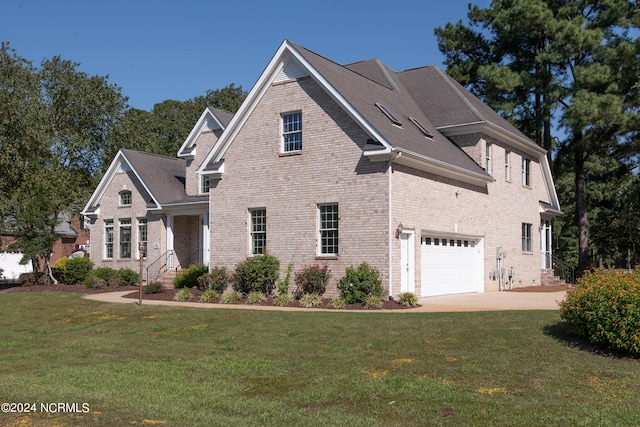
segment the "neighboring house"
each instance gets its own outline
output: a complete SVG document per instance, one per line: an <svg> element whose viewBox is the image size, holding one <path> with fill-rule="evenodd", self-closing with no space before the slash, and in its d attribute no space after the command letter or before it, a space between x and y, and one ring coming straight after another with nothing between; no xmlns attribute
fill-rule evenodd
<svg viewBox="0 0 640 427"><path fill-rule="evenodd" d="M205 111L177 155L186 160L159 158L122 149L83 212L93 216L92 259L99 265L125 265L120 254L134 239L118 240L118 234L131 237L136 218L146 218L149 245L158 249L147 256L150 263L166 250L178 251L181 238L203 250L202 261L232 269L247 256L268 252L279 258L283 273L290 262L297 268L316 263L329 266L333 275L327 295L337 294L335 286L347 267L366 262L378 268L389 296L408 291L424 296L496 290L509 286L541 284L543 271L551 268L551 219L561 213L545 151L434 65L396 73L377 59L342 66L291 42L285 40L265 69L238 112L225 123L212 108ZM155 185L178 174L180 167L184 178L174 180L173 204L160 201ZM122 207L122 192L129 192L132 202ZM176 172L165 171L165 163L174 165Z"/></svg>
<svg viewBox="0 0 640 427"><path fill-rule="evenodd" d="M69 256L75 252L88 250L89 234L88 230L81 226L81 218L77 215L72 216L66 212L59 215L59 223L55 228L55 232L59 237L54 245L50 261L52 266L58 259ZM5 270L2 274L2 278L10 280L15 280L23 273L31 273L33 270L31 262L24 264L20 264L24 254L18 250L9 251L7 247L16 241L10 230L0 234L1 245L0 252L0 269ZM40 265L44 268L44 262L40 261Z"/></svg>

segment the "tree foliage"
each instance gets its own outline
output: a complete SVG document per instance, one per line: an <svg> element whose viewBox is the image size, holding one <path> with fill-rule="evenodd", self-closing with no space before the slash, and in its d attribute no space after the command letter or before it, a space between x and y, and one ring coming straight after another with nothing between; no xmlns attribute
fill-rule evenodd
<svg viewBox="0 0 640 427"><path fill-rule="evenodd" d="M624 0L494 0L487 9L469 5L469 26L460 22L436 29L440 49L446 56L447 71L514 123L539 144L549 150L556 149L556 157L572 167L560 169L572 177L577 238L578 271L586 270L589 260L589 177L597 175L590 170L602 159L613 157L629 171L631 162L638 154L638 76L640 72L640 43L637 38L640 21L636 2ZM553 138L554 125L559 125L563 133Z"/></svg>
<svg viewBox="0 0 640 427"><path fill-rule="evenodd" d="M3 228L11 231L18 241L13 245L25 254L24 261L32 261L35 270L40 268L39 259L44 259L46 268L56 240L55 228L60 212L75 212L93 188L100 170L102 157L110 129L119 120L126 106L126 98L121 95L120 88L108 82L107 77L90 76L76 68L80 65L57 57L43 60L40 67L35 67L27 60L18 56L8 43L1 43L0 52L0 166L4 176L0 183L0 216Z"/></svg>

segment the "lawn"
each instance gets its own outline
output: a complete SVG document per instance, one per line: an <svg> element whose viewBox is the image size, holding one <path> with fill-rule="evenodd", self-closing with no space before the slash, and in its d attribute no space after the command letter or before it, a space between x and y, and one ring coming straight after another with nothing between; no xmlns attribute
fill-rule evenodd
<svg viewBox="0 0 640 427"><path fill-rule="evenodd" d="M636 426L640 422L640 360L602 355L579 345L570 345L556 311L458 313L284 312L107 304L81 299L78 295L55 293L0 294L0 401L4 403L35 403L36 413L0 413L0 426L120 426L141 425L194 426L314 426L323 425L376 426L473 425ZM56 410L44 413L41 406L53 403Z"/></svg>

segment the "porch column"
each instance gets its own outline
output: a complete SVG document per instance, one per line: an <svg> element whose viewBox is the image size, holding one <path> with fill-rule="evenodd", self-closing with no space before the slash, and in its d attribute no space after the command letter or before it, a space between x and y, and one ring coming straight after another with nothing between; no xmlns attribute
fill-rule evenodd
<svg viewBox="0 0 640 427"><path fill-rule="evenodd" d="M167 260L167 269L173 268L173 262L174 240L174 234L173 230L174 224L174 216L171 214L167 214L166 217L167 221L166 222L166 238Z"/></svg>
<svg viewBox="0 0 640 427"><path fill-rule="evenodd" d="M202 221L201 230L202 236L201 240L202 244L202 258L200 261L205 265L209 265L210 261L210 239L209 216L209 212L205 212L202 216Z"/></svg>

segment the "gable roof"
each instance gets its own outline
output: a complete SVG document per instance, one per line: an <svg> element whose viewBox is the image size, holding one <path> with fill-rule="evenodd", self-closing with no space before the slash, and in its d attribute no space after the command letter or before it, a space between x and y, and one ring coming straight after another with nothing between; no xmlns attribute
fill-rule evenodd
<svg viewBox="0 0 640 427"><path fill-rule="evenodd" d="M405 161L412 160L411 164L438 174L449 176L476 184L485 184L493 179L459 147L439 132L416 102L395 72L377 60L363 62L342 66L303 47L285 40L276 53L236 114L199 169L199 173L222 175L224 166L223 156L230 144L271 84L283 76L290 78L311 76L373 140L382 143L382 149L368 150L363 153L374 160L398 159L401 153ZM376 104L382 104L400 118L401 126L392 123ZM420 129L410 121L410 117L418 121L433 137L427 138Z"/></svg>
<svg viewBox="0 0 640 427"><path fill-rule="evenodd" d="M188 204L208 203L208 196L187 196L185 190L185 183L186 167L183 159L169 157L156 154L146 153L122 148L117 154L82 212L83 215L97 214L101 199L115 175L121 170L130 171L135 175L144 189L146 194L143 195L147 201L148 208L152 210L159 210L165 207Z"/></svg>
<svg viewBox="0 0 640 427"><path fill-rule="evenodd" d="M190 157L195 156L196 144L197 139L202 132L206 129L211 130L223 130L226 128L233 117L233 113L213 107L206 107L205 109L178 151L178 157Z"/></svg>

